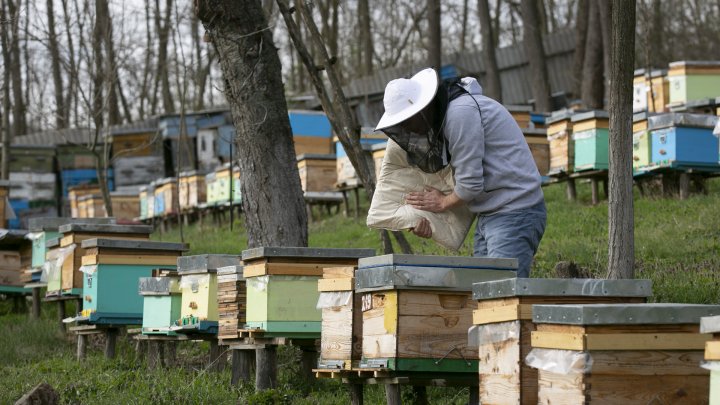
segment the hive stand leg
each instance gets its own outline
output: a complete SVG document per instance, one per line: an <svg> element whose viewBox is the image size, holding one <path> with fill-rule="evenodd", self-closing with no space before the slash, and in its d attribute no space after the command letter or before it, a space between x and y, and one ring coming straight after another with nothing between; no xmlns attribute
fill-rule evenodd
<svg viewBox="0 0 720 405"><path fill-rule="evenodd" d="M363 395L363 384L349 384L349 388L351 401L351 405L363 405L364 400Z"/></svg>
<svg viewBox="0 0 720 405"><path fill-rule="evenodd" d="M33 288L32 289L32 316L35 320L40 318L40 287L35 287Z"/></svg>
<svg viewBox="0 0 720 405"><path fill-rule="evenodd" d="M118 331L116 328L111 328L106 330L105 335L106 339L105 346L105 357L112 360L115 356Z"/></svg>
<svg viewBox="0 0 720 405"><path fill-rule="evenodd" d="M166 353L165 358L165 366L170 368L174 366L177 362L177 342L171 341L166 342L165 349Z"/></svg>
<svg viewBox="0 0 720 405"><path fill-rule="evenodd" d="M355 187L357 188L354 188L354 200L355 208L355 218L358 218L359 216L360 205L359 200L359 187Z"/></svg>
<svg viewBox="0 0 720 405"><path fill-rule="evenodd" d="M277 359L276 346L267 346L261 349L256 349L256 391L260 391L277 387Z"/></svg>
<svg viewBox="0 0 720 405"><path fill-rule="evenodd" d="M401 400L401 388L399 384L386 384L385 387L386 401L387 405L401 405L402 401Z"/></svg>
<svg viewBox="0 0 720 405"><path fill-rule="evenodd" d="M154 369L158 366L160 353L159 355L160 349L159 342L151 340L147 342L148 346L147 361L148 359L148 369Z"/></svg>
<svg viewBox="0 0 720 405"><path fill-rule="evenodd" d="M415 398L414 404L421 405L428 405L428 403L427 390L425 386L413 386L412 388L413 392L414 400Z"/></svg>
<svg viewBox="0 0 720 405"><path fill-rule="evenodd" d="M219 346L217 340L210 340L210 348L209 352L210 356L209 361L210 370L219 372L223 370L226 362L226 357L222 346Z"/></svg>
<svg viewBox="0 0 720 405"><path fill-rule="evenodd" d="M468 404L471 405L480 405L479 396L479 386L469 387L469 399Z"/></svg>
<svg viewBox="0 0 720 405"><path fill-rule="evenodd" d="M66 317L65 308L65 301L59 300L61 301L57 301L58 305L58 312L57 310L58 316L59 326L62 333L66 332L65 324L62 320Z"/></svg>
<svg viewBox="0 0 720 405"><path fill-rule="evenodd" d="M255 358L255 354L253 350L232 350L232 362L231 385L238 385L240 381L244 381L248 382L250 381L253 364Z"/></svg>
<svg viewBox="0 0 720 405"><path fill-rule="evenodd" d="M576 190L576 186L575 179L569 179L567 180L566 191L567 200L575 202L577 197Z"/></svg>
<svg viewBox="0 0 720 405"><path fill-rule="evenodd" d="M599 202L599 192L598 179L596 178L591 178L591 187L592 205L597 205Z"/></svg>
<svg viewBox="0 0 720 405"><path fill-rule="evenodd" d="M315 377L312 370L317 367L318 352L313 348L302 348L301 367L302 368L301 372L303 377L307 383L311 383L315 381Z"/></svg>
<svg viewBox="0 0 720 405"><path fill-rule="evenodd" d="M604 195L605 199L607 199L609 198L609 194L608 187L609 179L607 178L603 178L602 181Z"/></svg>
<svg viewBox="0 0 720 405"><path fill-rule="evenodd" d="M77 360L80 361L84 360L86 357L87 339L87 335L81 334L77 334Z"/></svg>
<svg viewBox="0 0 720 405"><path fill-rule="evenodd" d="M135 343L136 361L141 361L145 358L147 354L148 342L142 340L136 339Z"/></svg>
<svg viewBox="0 0 720 405"><path fill-rule="evenodd" d="M349 212L348 205L349 201L348 200L347 190L343 190L342 192L343 200L343 213L344 217L348 218L348 210Z"/></svg>
<svg viewBox="0 0 720 405"><path fill-rule="evenodd" d="M679 175L679 191L680 199L683 200L687 199L689 196L689 187L690 183L689 176L687 172L681 172Z"/></svg>

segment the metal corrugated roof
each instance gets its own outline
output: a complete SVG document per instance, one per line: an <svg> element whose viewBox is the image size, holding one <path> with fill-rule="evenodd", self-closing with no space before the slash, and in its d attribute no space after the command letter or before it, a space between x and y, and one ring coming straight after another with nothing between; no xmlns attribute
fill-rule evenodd
<svg viewBox="0 0 720 405"><path fill-rule="evenodd" d="M114 126L110 127L110 135L125 135L143 133L150 133L158 131L158 124L159 120L158 117L150 117L150 118L143 120L127 124L119 125Z"/></svg>
<svg viewBox="0 0 720 405"><path fill-rule="evenodd" d="M67 129L44 131L36 133L14 137L12 141L12 145L26 145L31 146L36 145L51 146L69 144L88 144L94 139L94 130L90 128L67 128Z"/></svg>

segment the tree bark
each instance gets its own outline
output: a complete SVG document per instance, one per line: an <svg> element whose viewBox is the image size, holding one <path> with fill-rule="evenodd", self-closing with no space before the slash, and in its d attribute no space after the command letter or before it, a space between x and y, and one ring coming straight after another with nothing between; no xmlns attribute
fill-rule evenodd
<svg viewBox="0 0 720 405"><path fill-rule="evenodd" d="M11 142L12 131L10 123L10 115L11 111L10 102L10 70L6 68L3 71L3 86L2 115L2 151L0 157L2 165L0 167L0 179L7 180L9 177L9 146ZM3 63L5 67L9 66L11 62L7 24L0 23L0 45L2 49L2 53ZM0 21L7 21L7 15L5 3L0 3Z"/></svg>
<svg viewBox="0 0 720 405"><path fill-rule="evenodd" d="M57 129L65 128L67 124L65 120L65 106L63 94L63 85L61 71L61 62L57 35L55 27L54 0L47 0L47 13L48 35L48 41L51 58L52 75L54 87L55 104L55 125Z"/></svg>
<svg viewBox="0 0 720 405"><path fill-rule="evenodd" d="M161 88L164 113L174 113L175 110L170 87L168 61L168 49L169 36L171 25L170 19L173 0L166 0L165 7L165 14L161 19L159 0L155 0L155 24L158 37L157 81L161 83Z"/></svg>
<svg viewBox="0 0 720 405"><path fill-rule="evenodd" d="M439 74L442 66L441 29L441 5L439 0L427 0L428 20L428 65L436 70Z"/></svg>
<svg viewBox="0 0 720 405"><path fill-rule="evenodd" d="M547 70L545 54L542 37L542 31L539 26L538 9L539 6L537 0L521 0L525 52L528 58L533 92L533 96L535 100L535 110L541 112L548 112L552 110L552 106L549 79Z"/></svg>
<svg viewBox="0 0 720 405"><path fill-rule="evenodd" d="M485 65L485 82L483 87L483 91L487 96L496 100L502 103L502 90L499 71L496 56L496 43L493 32L489 6L489 0L478 0L478 15L480 24L483 48L483 53Z"/></svg>
<svg viewBox="0 0 720 405"><path fill-rule="evenodd" d="M196 13L209 33L216 47L225 83L225 94L230 105L237 134L236 142L242 180L241 185L248 238L248 247L271 246L307 246L307 215L297 167L294 147L282 82L280 61L260 2L247 0L196 0Z"/></svg>
<svg viewBox="0 0 720 405"><path fill-rule="evenodd" d="M599 10L600 20L600 24L602 35L603 65L603 71L604 99L609 101L610 80L611 50L611 32L612 28L611 13L611 0L598 0L597 5Z"/></svg>
<svg viewBox="0 0 720 405"><path fill-rule="evenodd" d="M117 67L113 39L112 22L107 1L96 2L96 8L97 20L102 22L100 27L102 31L102 40L105 51L104 66L105 85L107 89L107 100L106 105L108 113L108 125L112 126L122 123L122 120L119 107L118 90L117 82L119 79L117 72Z"/></svg>
<svg viewBox="0 0 720 405"><path fill-rule="evenodd" d="M600 21L599 3L596 1L589 1L588 30L586 41L581 90L581 95L584 105L589 108L595 109L599 109L603 108L603 97L604 93L603 78L603 60L602 37Z"/></svg>
<svg viewBox="0 0 720 405"><path fill-rule="evenodd" d="M588 21L590 5L589 6L588 0L578 0L575 29L575 49L573 59L573 96L577 98L581 97L582 91L581 93L583 78L583 69L585 53L585 49L588 31Z"/></svg>
<svg viewBox="0 0 720 405"><path fill-rule="evenodd" d="M361 61L361 75L366 76L371 75L373 71L373 44L370 17L369 4L369 0L358 0L358 8L359 28L361 47L362 60Z"/></svg>
<svg viewBox="0 0 720 405"><path fill-rule="evenodd" d="M146 40L146 49L143 66L142 81L139 98L139 116L140 120L145 119L146 113L146 102L150 105L152 105L152 100L149 93L149 83L151 76L151 62L153 54L152 49L152 45L153 41L151 20L150 7L150 2L145 2L145 18Z"/></svg>
<svg viewBox="0 0 720 405"><path fill-rule="evenodd" d="M460 52L464 52L466 48L467 27L467 23L469 11L468 6L468 0L463 0L462 17L461 15L462 20L461 29L460 48Z"/></svg>
<svg viewBox="0 0 720 405"><path fill-rule="evenodd" d="M65 105L63 118L66 126L70 126L70 117L74 100L77 100L74 96L76 89L78 75L76 65L76 59L74 47L73 36L71 33L71 17L67 7L67 0L62 0L63 12L65 27L65 34L67 39L68 49L67 55L68 59L68 66L67 73L69 78L68 81L66 96L64 100ZM75 117L77 122L77 111Z"/></svg>
<svg viewBox="0 0 720 405"><path fill-rule="evenodd" d="M636 4L635 0L612 0L612 14L611 83L610 99L609 188L609 236L608 279L634 279L634 235L632 157L632 90L635 42L635 14Z"/></svg>
<svg viewBox="0 0 720 405"><path fill-rule="evenodd" d="M7 0L8 14L11 30L11 35L9 39L10 60L10 64L6 66L10 71L13 94L12 113L13 111L13 130L14 136L23 135L27 133L27 120L26 116L27 112L25 101L23 94L22 67L20 52L20 38L19 34L20 26L20 11L23 9L21 0Z"/></svg>

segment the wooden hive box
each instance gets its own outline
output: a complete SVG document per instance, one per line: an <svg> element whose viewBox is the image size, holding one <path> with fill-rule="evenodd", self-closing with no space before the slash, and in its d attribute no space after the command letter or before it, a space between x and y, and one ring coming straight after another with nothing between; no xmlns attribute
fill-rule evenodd
<svg viewBox="0 0 720 405"><path fill-rule="evenodd" d="M181 211L183 212L197 208L201 204L206 203L206 191L205 176L196 171L189 171L180 174L179 183L179 206Z"/></svg>
<svg viewBox="0 0 720 405"><path fill-rule="evenodd" d="M350 369L359 365L362 354L362 324L361 295L355 293L355 272L358 267L350 266L330 267L323 269L323 277L318 280L318 290L320 294L317 307L321 308L322 314L320 356L317 368Z"/></svg>
<svg viewBox="0 0 720 405"><path fill-rule="evenodd" d="M240 265L240 257L235 255L224 255L211 254L207 255L184 256L178 259L178 272L181 276L180 284L182 295L180 318L176 321L176 325L197 325L202 330L211 329L217 331L219 318L218 309L218 283L217 272L218 268L236 265Z"/></svg>
<svg viewBox="0 0 720 405"><path fill-rule="evenodd" d="M113 151L116 153L123 151L123 156L134 157L140 157L156 155L158 151L159 142L155 140L157 134L154 132L140 132L117 134L112 134L112 143Z"/></svg>
<svg viewBox="0 0 720 405"><path fill-rule="evenodd" d="M663 304L572 304L568 305L534 305L532 311L537 330L531 334L532 350L526 359L528 364L538 369L538 404L599 404L664 403L708 404L709 372L698 366L703 357L703 350L710 335L699 334L700 317L720 314L720 305Z"/></svg>
<svg viewBox="0 0 720 405"><path fill-rule="evenodd" d="M297 156L304 154L327 154L332 153L332 131L331 126L324 112L316 111L290 110L288 115L293 135L293 139Z"/></svg>
<svg viewBox="0 0 720 405"><path fill-rule="evenodd" d="M669 82L669 104L674 105L687 103L689 101L702 99L711 97L713 98L720 94L720 61L678 61L669 64L668 78Z"/></svg>
<svg viewBox="0 0 720 405"><path fill-rule="evenodd" d="M261 247L244 251L242 256L247 289L247 328L263 330L266 336L273 337L302 338L320 338L322 317L317 305L319 296L318 281L322 276L324 267L356 266L358 259L374 255L374 249L350 249Z"/></svg>
<svg viewBox="0 0 720 405"><path fill-rule="evenodd" d="M83 307L82 316L92 323L105 324L142 324L143 310L143 296L138 294L138 285L140 277L149 277L156 267L174 268L178 257L188 249L187 244L149 241L145 240L130 240L99 238L94 238L82 241L81 246L84 253L80 270L83 274Z"/></svg>
<svg viewBox="0 0 720 405"><path fill-rule="evenodd" d="M80 185L69 188L68 194L68 198L70 202L71 212L71 217L76 218L82 218L87 217L87 213L85 216L81 216L79 205L79 198L85 195L96 194L100 194L100 189L98 185L94 184L83 184L85 185ZM84 209L87 210L87 207Z"/></svg>
<svg viewBox="0 0 720 405"><path fill-rule="evenodd" d="M356 292L362 297L362 357L359 368L420 372L470 373L477 374L478 366L477 346L468 345L467 331L472 325L472 311L476 306L472 299L472 283L516 277L517 259L509 259L402 255L385 255L360 260L356 277Z"/></svg>
<svg viewBox="0 0 720 405"><path fill-rule="evenodd" d="M717 121L717 117L706 115L671 113L654 116L649 118L649 130L651 134L651 163L656 166L665 167L685 167L690 168L718 166L719 157L718 153L719 149L718 137L713 134L713 129Z"/></svg>
<svg viewBox="0 0 720 405"><path fill-rule="evenodd" d="M82 242L89 239L102 238L147 240L153 229L149 226L133 225L77 224L73 223L60 226L59 230L62 235L60 242L60 247L64 248L76 245L72 248L72 252L64 261L62 265L61 285L63 294L70 295L80 295L82 292L84 275L79 271L82 264L82 258L85 254L85 250L81 246Z"/></svg>
<svg viewBox="0 0 720 405"><path fill-rule="evenodd" d="M59 217L39 217L37 218L30 218L28 221L29 237L32 241L32 258L31 267L36 268L42 267L45 264L47 252L47 242L60 237L59 226L71 223L98 224L114 224L116 219L112 218L83 219Z"/></svg>
<svg viewBox="0 0 720 405"><path fill-rule="evenodd" d="M356 172L344 148L336 136L333 140L335 144L337 183L337 187L353 187L361 184ZM373 128L363 127L361 131L360 143L364 153L364 157L368 160L368 164L372 164L372 149L375 144L387 143L388 137L382 132L373 133Z"/></svg>
<svg viewBox="0 0 720 405"><path fill-rule="evenodd" d="M221 339L234 339L238 337L238 330L243 329L246 321L246 310L247 306L246 287L244 276L243 266L239 265L232 265L218 268L217 272L218 282L217 303L218 301L218 337Z"/></svg>
<svg viewBox="0 0 720 405"><path fill-rule="evenodd" d="M670 85L666 69L658 69L651 72L650 77L648 82L649 90L647 93L647 100L648 112L659 113L667 111L667 106L669 102Z"/></svg>
<svg viewBox="0 0 720 405"><path fill-rule="evenodd" d="M6 218L8 210L9 198L8 200L10 186L10 182L6 180L0 180L0 228L7 228L7 222Z"/></svg>
<svg viewBox="0 0 720 405"><path fill-rule="evenodd" d="M652 145L650 132L648 130L648 120L649 114L645 112L633 114L633 168L636 170L650 166L651 160L651 145Z"/></svg>
<svg viewBox="0 0 720 405"><path fill-rule="evenodd" d="M180 318L181 302L181 291L179 285L180 278L175 272L175 276L153 277L141 277L139 280L138 290L143 299L142 332L144 334L177 335L171 329L175 321Z"/></svg>
<svg viewBox="0 0 720 405"><path fill-rule="evenodd" d="M595 170L607 170L609 166L608 152L609 146L609 115L604 111L591 111L586 113L574 114L571 120L573 125L574 161L574 171Z"/></svg>
<svg viewBox="0 0 720 405"><path fill-rule="evenodd" d="M21 256L19 251L7 250L2 250L0 253L0 286L21 286L22 284L20 278L22 269L21 262Z"/></svg>
<svg viewBox="0 0 720 405"><path fill-rule="evenodd" d="M529 147L538 170L541 176L547 175L549 171L550 159L549 142L547 138L547 134L545 129L534 129L524 128L523 133L524 137Z"/></svg>
<svg viewBox="0 0 720 405"><path fill-rule="evenodd" d="M230 163L224 165L216 171L216 179L215 190L217 201L223 203L230 202L231 198L230 167ZM237 203L241 201L240 175L239 166L233 166L232 171L232 202Z"/></svg>
<svg viewBox="0 0 720 405"><path fill-rule="evenodd" d="M532 304L614 303L643 303L652 293L652 283L648 280L545 279L512 279L479 283L473 285L473 299L478 300L478 309L473 312L473 322L476 326L471 331L472 338L479 346L480 402L490 404L537 404L537 370L526 365L524 361L531 349L531 333L537 329L532 320Z"/></svg>
<svg viewBox="0 0 720 405"><path fill-rule="evenodd" d="M574 158L574 144L572 141L572 125L571 121L572 111L564 111L554 114L546 120L548 126L547 131L547 137L549 145L549 152L550 158L548 175L553 176L562 175L566 175L573 172Z"/></svg>
<svg viewBox="0 0 720 405"><path fill-rule="evenodd" d="M720 316L714 316L712 317L705 317L701 319L700 333L707 334L712 334L713 338L706 343L704 355L705 362L704 367L710 370L710 404L720 404Z"/></svg>
<svg viewBox="0 0 720 405"><path fill-rule="evenodd" d="M646 78L646 69L637 69L634 71L633 86L633 112L636 113L648 110L648 99L647 94L649 90L648 84Z"/></svg>
<svg viewBox="0 0 720 405"><path fill-rule="evenodd" d="M335 155L329 154L319 155L321 154L304 154L297 157L297 165L301 183L302 190L305 192L317 192L334 191L337 179L336 164L336 159Z"/></svg>
<svg viewBox="0 0 720 405"><path fill-rule="evenodd" d="M142 220L148 218L148 207L147 203L148 189L148 185L143 185L145 186L140 186L139 191L139 200L140 208L139 219Z"/></svg>
<svg viewBox="0 0 720 405"><path fill-rule="evenodd" d="M158 182L154 191L155 199L154 212L156 216L165 216L174 214L179 211L179 206L177 194L177 178L165 178Z"/></svg>
<svg viewBox="0 0 720 405"><path fill-rule="evenodd" d="M60 247L60 238L57 237L46 241L46 262L48 262L47 281L47 287L46 296L49 297L61 295L62 286L61 283L62 267L64 260L60 257L63 252Z"/></svg>
<svg viewBox="0 0 720 405"><path fill-rule="evenodd" d="M376 181L379 177L387 146L387 142L383 142L372 145L371 147L374 166Z"/></svg>
<svg viewBox="0 0 720 405"><path fill-rule="evenodd" d="M110 193L111 202L113 210L113 214L117 221L117 223L124 224L128 224L135 223L135 219L140 216L140 198L138 193L130 191L116 191Z"/></svg>
<svg viewBox="0 0 720 405"><path fill-rule="evenodd" d="M521 129L528 128L530 125L531 119L531 115L532 107L528 106L518 105L505 105L505 108L509 111L513 118Z"/></svg>
<svg viewBox="0 0 720 405"><path fill-rule="evenodd" d="M296 155L297 156L304 154L327 154L332 152L332 139L329 137L305 136L297 135L299 136L293 136L293 139Z"/></svg>

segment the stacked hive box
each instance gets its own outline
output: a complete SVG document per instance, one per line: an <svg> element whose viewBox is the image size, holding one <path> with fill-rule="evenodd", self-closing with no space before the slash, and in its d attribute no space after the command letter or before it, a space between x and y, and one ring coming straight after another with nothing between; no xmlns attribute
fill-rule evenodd
<svg viewBox="0 0 720 405"><path fill-rule="evenodd" d="M537 370L524 364L524 360L530 351L531 334L536 328L532 320L532 304L616 303L620 302L635 303L643 303L651 293L651 282L647 280L544 279L543 279L510 279L473 284L473 298L478 301L478 308L473 315L473 323L478 326L473 328L471 343L479 344L480 402L491 404L538 404L537 387Z"/></svg>
<svg viewBox="0 0 720 405"><path fill-rule="evenodd" d="M178 257L188 249L187 245L178 243L155 242L143 240L130 240L95 238L82 241L81 246L84 253L80 270L83 274L83 307L82 316L92 323L113 324L141 324L143 315L143 297L137 294L139 278L151 276L153 269L159 267L174 268Z"/></svg>
<svg viewBox="0 0 720 405"><path fill-rule="evenodd" d="M231 174L231 168L229 162L216 170L216 190L217 202L223 203L230 202L232 196L232 204L239 203L241 200L240 175L239 167L235 164L232 168L232 185L230 180Z"/></svg>
<svg viewBox="0 0 720 405"><path fill-rule="evenodd" d="M46 241L46 268L47 288L46 297L57 296L61 294L62 286L61 281L62 267L64 259L61 255L63 252L60 247L60 238L58 237ZM72 254L72 250L68 253ZM65 249L67 252L69 249Z"/></svg>
<svg viewBox="0 0 720 405"><path fill-rule="evenodd" d="M670 105L684 104L690 101L704 99L711 97L716 97L720 92L720 62L714 61L710 62L694 61L679 61L670 63L668 72L669 88L669 101Z"/></svg>
<svg viewBox="0 0 720 405"><path fill-rule="evenodd" d="M614 404L637 403L676 403L699 404L708 403L708 372L698 366L703 357L703 350L709 337L699 333L700 317L720 314L720 306L677 304L575 304L571 305L533 305L533 318L538 330L532 333L532 350L525 360L529 365L538 369L538 403L546 404L567 403L603 403Z"/></svg>
<svg viewBox="0 0 720 405"><path fill-rule="evenodd" d="M505 107L510 113L520 128L524 129L530 127L532 107L528 106L514 105L506 105Z"/></svg>
<svg viewBox="0 0 720 405"><path fill-rule="evenodd" d="M218 290L217 294L219 325L218 336L222 339L233 339L238 337L238 330L243 328L246 320L246 307L247 309L246 289L243 271L243 266L237 265L221 267L217 270L218 283Z"/></svg>
<svg viewBox="0 0 720 405"><path fill-rule="evenodd" d="M0 228L7 228L7 218L10 209L9 204L9 194L10 182L6 180L0 180Z"/></svg>
<svg viewBox="0 0 720 405"><path fill-rule="evenodd" d="M357 268L352 266L345 267L328 267L323 270L323 278L318 281L318 290L320 294L317 307L322 310L321 345L320 358L318 364L318 368L345 369L350 369L359 365L362 353L362 322L361 299L360 294L355 294L355 272Z"/></svg>
<svg viewBox="0 0 720 405"><path fill-rule="evenodd" d="M550 161L548 175L555 175L568 174L573 171L574 157L574 145L572 141L572 124L571 122L572 112L568 111L564 111L552 115L545 121L548 125L547 134L549 145Z"/></svg>
<svg viewBox="0 0 720 405"><path fill-rule="evenodd" d="M549 143L545 129L537 129L523 128L523 135L529 147L541 177L547 175L549 170L550 160Z"/></svg>
<svg viewBox="0 0 720 405"><path fill-rule="evenodd" d="M118 223L123 224L127 224L134 223L136 218L140 217L140 203L139 192L135 189L128 189L121 191L115 191L110 193L113 215L117 220Z"/></svg>
<svg viewBox="0 0 720 405"><path fill-rule="evenodd" d="M142 334L148 334L175 335L170 329L176 320L180 318L181 302L181 292L179 286L180 276L174 271L167 272L168 274L158 277L140 277L139 282L138 290L143 299Z"/></svg>
<svg viewBox="0 0 720 405"><path fill-rule="evenodd" d="M205 203L206 199L206 191L205 176L196 171L189 171L180 173L179 182L179 207L181 212L185 212L196 208L201 204Z"/></svg>
<svg viewBox="0 0 720 405"><path fill-rule="evenodd" d="M704 115L673 113L654 116L649 118L649 129L651 133L651 162L653 166L668 167L676 167L680 166L690 168L696 167L718 166L718 154L719 146L718 137L713 135L713 129L717 121L717 117Z"/></svg>
<svg viewBox="0 0 720 405"><path fill-rule="evenodd" d="M322 313L317 307L318 297L318 281L323 274L323 268L339 266L357 266L358 259L374 255L374 249L330 249L264 247L243 251L244 272L247 288L247 328L260 329L269 337L306 338L320 338Z"/></svg>
<svg viewBox="0 0 720 405"><path fill-rule="evenodd" d="M335 138L335 154L337 159L336 163L337 179L337 185L340 187L354 187L360 185L360 180L357 175L344 148L338 138ZM379 132L375 133L373 128L362 127L360 141L364 156L368 162L372 162L372 147L377 144L386 143L388 138L383 133Z"/></svg>
<svg viewBox="0 0 720 405"><path fill-rule="evenodd" d="M78 198L77 202L79 218L101 218L107 216L103 200L101 194L87 194Z"/></svg>
<svg viewBox="0 0 720 405"><path fill-rule="evenodd" d="M720 316L706 317L701 319L700 333L713 335L713 339L706 343L704 358L705 362L704 367L710 370L710 404L720 404Z"/></svg>
<svg viewBox="0 0 720 405"><path fill-rule="evenodd" d="M651 151L651 136L648 130L648 120L649 114L646 112L641 112L633 115L633 168L636 170L646 167L650 165Z"/></svg>
<svg viewBox="0 0 720 405"><path fill-rule="evenodd" d="M238 256L228 255L197 255L178 258L178 272L181 277L180 285L182 296L180 318L176 320L176 324L180 331L187 329L197 330L203 332L217 333L218 327L218 283L217 272L219 268L241 264Z"/></svg>
<svg viewBox="0 0 720 405"><path fill-rule="evenodd" d="M667 75L667 70L656 69L649 73L644 69L636 69L633 84L633 111L637 113L645 111L650 112L661 112L666 111L666 106L669 101L669 83Z"/></svg>
<svg viewBox="0 0 720 405"><path fill-rule="evenodd" d="M17 251L0 251L0 285L5 286L22 286L21 277L22 268L21 263L21 254Z"/></svg>
<svg viewBox="0 0 720 405"><path fill-rule="evenodd" d="M61 279L62 294L77 295L82 294L83 282L83 273L80 272L82 258L85 254L85 250L81 246L82 242L89 239L101 238L147 240L153 228L149 226L131 225L77 224L66 224L60 226L59 230L62 235L60 244L60 248L66 248L67 258L63 261Z"/></svg>
<svg viewBox="0 0 720 405"><path fill-rule="evenodd" d="M516 277L517 259L477 258L430 256L386 255L360 260L356 277L356 292L362 296L362 353L361 368L375 368L403 371L434 373L478 373L478 347L468 345L467 331L472 325L472 313L474 305L471 292L473 283Z"/></svg>
<svg viewBox="0 0 720 405"><path fill-rule="evenodd" d="M57 215L57 176L55 166L55 160L56 152L54 147L48 146L26 146L12 145L9 151L9 178L10 183L9 199L14 211L16 218L9 221L8 228L19 229L27 229L27 219L35 217Z"/></svg>
<svg viewBox="0 0 720 405"><path fill-rule="evenodd" d="M79 202L80 198L86 195L95 194L100 194L100 188L95 183L94 185L88 184L84 184L69 188L68 194L68 198L70 203L71 213L71 217L76 218L81 218L80 213L79 206Z"/></svg>
<svg viewBox="0 0 720 405"><path fill-rule="evenodd" d="M154 216L166 216L176 214L179 210L177 194L177 178L165 178L158 182L154 191L155 195Z"/></svg>
<svg viewBox="0 0 720 405"><path fill-rule="evenodd" d="M335 155L327 154L304 154L297 157L297 165L301 183L302 190L305 192L321 192L334 191L337 179L336 164L336 159Z"/></svg>
<svg viewBox="0 0 720 405"><path fill-rule="evenodd" d="M332 131L330 123L326 116L323 112L313 111L304 111L292 110L288 112L297 157L303 154L327 154L332 152Z"/></svg>
<svg viewBox="0 0 720 405"><path fill-rule="evenodd" d="M609 117L607 113L603 111L592 111L573 115L571 120L573 124L574 162L574 171L595 170L607 170L609 166L608 152L609 144Z"/></svg>

